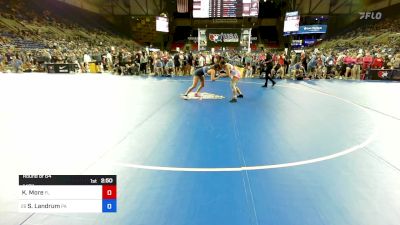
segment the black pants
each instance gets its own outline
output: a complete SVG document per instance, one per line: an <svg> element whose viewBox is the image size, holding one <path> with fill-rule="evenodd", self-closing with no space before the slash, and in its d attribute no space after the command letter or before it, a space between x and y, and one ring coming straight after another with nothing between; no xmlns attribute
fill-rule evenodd
<svg viewBox="0 0 400 225"><path fill-rule="evenodd" d="M265 82L265 86L269 85L268 84L268 80L269 80L273 83L275 83L275 81L273 81L273 80L270 76L270 75L272 68L273 67L267 67L266 69Z"/></svg>

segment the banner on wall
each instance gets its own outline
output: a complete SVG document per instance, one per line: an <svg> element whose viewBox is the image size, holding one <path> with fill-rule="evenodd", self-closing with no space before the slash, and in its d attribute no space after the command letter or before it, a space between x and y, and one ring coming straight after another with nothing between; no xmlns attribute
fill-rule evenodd
<svg viewBox="0 0 400 225"><path fill-rule="evenodd" d="M395 80L399 81L400 79L400 70L382 69L370 69L367 73L367 78L373 80Z"/></svg>
<svg viewBox="0 0 400 225"><path fill-rule="evenodd" d="M70 63L72 64L45 64L48 73L69 73L77 71L78 65L76 64L74 64Z"/></svg>
<svg viewBox="0 0 400 225"><path fill-rule="evenodd" d="M297 47L302 46L303 42L302 40L292 40L292 41L291 45L295 47Z"/></svg>
<svg viewBox="0 0 400 225"><path fill-rule="evenodd" d="M312 45L316 43L317 39L305 39L304 41L304 45L307 46L308 46Z"/></svg>
<svg viewBox="0 0 400 225"><path fill-rule="evenodd" d="M207 46L208 48L216 46L227 47L239 47L240 43L241 31L240 29L207 29L206 33L207 41Z"/></svg>
<svg viewBox="0 0 400 225"><path fill-rule="evenodd" d="M300 34L323 34L327 32L327 25L302 25L304 26L300 26L298 31L296 32L284 32L284 36Z"/></svg>
<svg viewBox="0 0 400 225"><path fill-rule="evenodd" d="M299 32L298 30L297 34L305 34L322 33L326 33L327 31L327 25L304 25L299 27Z"/></svg>

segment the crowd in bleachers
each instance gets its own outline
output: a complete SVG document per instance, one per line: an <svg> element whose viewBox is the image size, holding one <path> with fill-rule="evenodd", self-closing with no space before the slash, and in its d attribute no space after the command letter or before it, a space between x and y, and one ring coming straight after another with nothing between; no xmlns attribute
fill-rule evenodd
<svg viewBox="0 0 400 225"><path fill-rule="evenodd" d="M321 47L328 48L340 48L338 49L347 48L363 48L375 45L378 45L386 48L389 46L396 48L400 47L400 18L387 18L383 20L373 23L368 23L367 25L361 26L351 31L345 33L345 34L334 37L333 39L324 41Z"/></svg>
<svg viewBox="0 0 400 225"><path fill-rule="evenodd" d="M357 79L364 77L370 68L375 69L400 69L400 17L395 18L389 18L359 27L342 35L324 41L316 47L319 50L310 51L309 49L305 56L301 56L306 60L301 60L303 69L309 71L309 76L328 77L346 78L351 77Z"/></svg>
<svg viewBox="0 0 400 225"><path fill-rule="evenodd" d="M98 24L90 24L86 21L82 21L86 26L69 21L64 18L58 18L58 16L47 10L40 11L31 9L35 7L26 4L32 4L36 1L0 0L0 4L3 6L0 10L0 71L44 71L44 63L59 63L64 62L73 63L77 63L83 73L88 69L88 65L84 65L84 55L90 55L95 59L104 56L108 54L119 54L121 50L133 52L139 45L130 39L122 36L117 35L107 30L100 30L104 23Z"/></svg>
<svg viewBox="0 0 400 225"><path fill-rule="evenodd" d="M281 50L271 50L247 53L241 53L233 51L225 51L217 53L201 52L192 53L188 52L156 51L141 48L133 41L101 28L103 24L91 25L86 21L81 24L62 18L50 11L25 5L36 1L0 0L4 7L0 9L0 71L24 72L39 71L45 71L45 63L76 63L77 72L101 72L106 71L116 74L124 75L145 74L174 76L189 75L196 68L215 63L216 58L224 57L226 61L241 68L244 77L254 77L265 76L266 68L272 66L271 75L283 79L287 78L291 79L342 78L363 79L369 68L399 69L400 59L400 19L387 19L374 24L361 27L344 35L323 42L317 46L299 51L285 52Z"/></svg>

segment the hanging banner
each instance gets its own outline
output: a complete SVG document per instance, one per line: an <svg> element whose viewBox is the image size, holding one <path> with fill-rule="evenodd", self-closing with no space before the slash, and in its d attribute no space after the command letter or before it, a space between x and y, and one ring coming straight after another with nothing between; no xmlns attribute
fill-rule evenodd
<svg viewBox="0 0 400 225"><path fill-rule="evenodd" d="M303 25L301 26L300 26L298 31L294 32L284 32L284 36L300 34L314 34L314 33L318 34L322 34L327 32L327 25Z"/></svg>
<svg viewBox="0 0 400 225"><path fill-rule="evenodd" d="M206 33L207 41L207 46L208 48L216 46L227 47L227 46L232 47L239 47L240 43L241 31L240 29L207 29Z"/></svg>
<svg viewBox="0 0 400 225"><path fill-rule="evenodd" d="M249 52L251 51L250 45L251 41L251 28L245 28L241 30L240 50L242 51Z"/></svg>
<svg viewBox="0 0 400 225"><path fill-rule="evenodd" d="M196 50L201 51L205 51L207 47L207 43L206 30L204 29L199 29L198 32L198 49Z"/></svg>

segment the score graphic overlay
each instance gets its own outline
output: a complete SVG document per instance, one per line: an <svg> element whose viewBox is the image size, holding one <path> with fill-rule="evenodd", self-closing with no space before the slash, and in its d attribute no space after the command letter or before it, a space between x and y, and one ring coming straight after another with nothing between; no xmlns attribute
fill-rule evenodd
<svg viewBox="0 0 400 225"><path fill-rule="evenodd" d="M117 179L116 175L19 175L19 187L18 192L19 200L19 212L36 213L113 213L117 211Z"/></svg>

